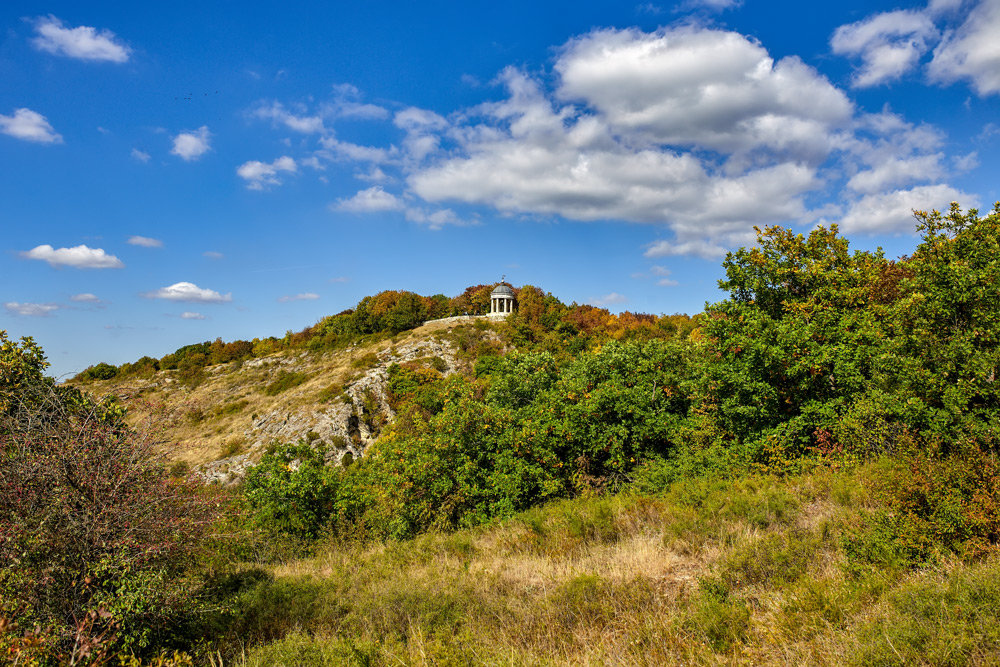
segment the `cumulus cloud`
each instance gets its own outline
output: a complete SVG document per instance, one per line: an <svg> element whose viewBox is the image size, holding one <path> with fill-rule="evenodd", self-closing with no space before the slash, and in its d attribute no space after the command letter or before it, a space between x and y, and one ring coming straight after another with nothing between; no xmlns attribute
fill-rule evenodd
<svg viewBox="0 0 1000 667"><path fill-rule="evenodd" d="M211 259L221 259L225 256L221 253L216 251L206 251L202 253L204 257Z"/></svg>
<svg viewBox="0 0 1000 667"><path fill-rule="evenodd" d="M932 19L924 12L916 10L897 10L878 14L860 21L838 27L831 38L831 48L835 54L859 58L862 64L854 73L853 84L858 87L868 87L898 79L917 66L922 55L927 52L931 44L939 35Z"/></svg>
<svg viewBox="0 0 1000 667"><path fill-rule="evenodd" d="M21 316L40 317L47 316L60 307L58 305L49 303L31 303L7 302L3 304L7 311L12 314Z"/></svg>
<svg viewBox="0 0 1000 667"><path fill-rule="evenodd" d="M100 303L101 299L95 295L91 293L81 293L70 296L71 301L81 303Z"/></svg>
<svg viewBox="0 0 1000 667"><path fill-rule="evenodd" d="M961 201L967 207L976 206L976 200L974 196L943 184L937 184L866 195L851 204L847 212L840 220L841 229L846 233L874 234L883 233L913 233L915 224L913 210L946 210L952 201Z"/></svg>
<svg viewBox="0 0 1000 667"><path fill-rule="evenodd" d="M124 263L115 256L107 253L102 248L91 248L85 245L81 245L70 248L54 248L50 245L45 244L21 253L22 258L45 261L54 267L65 266L82 269L124 268Z"/></svg>
<svg viewBox="0 0 1000 667"><path fill-rule="evenodd" d="M935 48L933 58L928 66L928 75L933 82L950 83L960 80L969 80L979 95L983 96L1000 93L1000 41L996 38L1000 29L1000 3L995 0L983 0L970 11L965 20L957 29L946 34L940 44Z"/></svg>
<svg viewBox="0 0 1000 667"><path fill-rule="evenodd" d="M391 211L399 211L405 209L405 204L401 199L394 195L385 191L381 186L374 186L358 192L350 198L340 198L332 208L355 213L367 213Z"/></svg>
<svg viewBox="0 0 1000 667"><path fill-rule="evenodd" d="M37 35L32 41L33 45L40 50L53 54L88 61L100 61L121 63L128 62L131 50L109 30L99 30L93 27L83 26L68 29L57 17L51 16L36 19L34 27Z"/></svg>
<svg viewBox="0 0 1000 667"><path fill-rule="evenodd" d="M863 229L858 212L882 210L882 224L894 229L889 202L897 192L918 195L956 191L945 183L959 162L947 154L944 134L930 126L915 126L888 109L876 114L860 113L844 91L796 57L773 58L759 41L732 31L688 25L645 32L635 29L601 29L573 38L557 49L551 78L507 67L497 79L506 89L497 100L443 114L426 109L402 107L392 115L392 122L404 135L401 141L378 147L339 140L329 128L317 141L321 148L313 153L323 161L354 162L357 177L372 186L332 203L332 210L360 213L397 211L411 221L432 228L471 223L455 213L459 204L488 207L506 216L559 217L575 221L646 223L665 229L664 237L643 249L647 257L697 256L716 260L730 248L753 241L753 225L808 225L845 216L849 227ZM862 60L858 81L896 76L884 51L927 52L938 34L932 20L951 0L942 0L925 14L902 12L896 22L878 16L844 27L836 38L837 48ZM347 99L358 92L347 88L336 93Z"/></svg>
<svg viewBox="0 0 1000 667"><path fill-rule="evenodd" d="M0 115L0 133L24 140L40 143L62 143L62 136L55 132L52 126L44 116L28 108L20 108L15 110L12 116Z"/></svg>
<svg viewBox="0 0 1000 667"><path fill-rule="evenodd" d="M133 235L128 238L127 243L131 245L150 248L158 248L163 247L163 242L158 239L143 236Z"/></svg>
<svg viewBox="0 0 1000 667"><path fill-rule="evenodd" d="M193 161L199 159L202 155L210 150L210 140L211 134L206 126L202 126L198 130L180 133L173 138L173 147L170 153L180 157L186 161Z"/></svg>
<svg viewBox="0 0 1000 667"><path fill-rule="evenodd" d="M144 163L149 162L151 158L150 154L139 149L133 148L130 153L131 157L137 161Z"/></svg>
<svg viewBox="0 0 1000 667"><path fill-rule="evenodd" d="M285 295L278 298L278 302L284 303L293 301L312 300L316 300L320 298L318 294L306 292L294 295Z"/></svg>
<svg viewBox="0 0 1000 667"><path fill-rule="evenodd" d="M820 74L793 56L774 61L762 45L736 32L689 27L646 33L636 30L599 30L566 43L554 67L561 79L556 93L561 99L583 101L600 112L614 130L638 131L654 142L676 146L696 146L730 152L762 147L804 158L823 150L826 132L849 121L854 107L845 95Z"/></svg>
<svg viewBox="0 0 1000 667"><path fill-rule="evenodd" d="M273 185L280 185L281 181L278 177L280 172L291 173L297 172L297 166L295 160L288 156L282 156L269 163L257 161L249 161L237 168L237 174L247 182L247 188L255 190L262 190Z"/></svg>
<svg viewBox="0 0 1000 667"><path fill-rule="evenodd" d="M161 299L172 301L198 303L222 303L232 301L231 293L223 294L210 289L200 288L192 282L179 282L172 285L141 294L144 298Z"/></svg>
<svg viewBox="0 0 1000 667"><path fill-rule="evenodd" d="M602 296L591 298L587 303L594 306L601 307L624 303L628 302L628 298L616 292L612 292Z"/></svg>
<svg viewBox="0 0 1000 667"><path fill-rule="evenodd" d="M507 72L512 97L489 110L496 117L504 118L510 126L506 131L481 132L464 146L466 155L449 159L410 175L408 182L415 193L429 201L457 200L473 204L487 204L502 211L554 215L581 221L615 220L668 224L685 241L710 235L729 241L742 239L747 228L758 222L799 220L807 215L802 196L818 186L815 167L794 161L775 163L731 176L713 170L694 155L663 146L638 147L616 137L603 119L585 114L571 120L544 97L536 83L519 73Z"/></svg>
<svg viewBox="0 0 1000 667"><path fill-rule="evenodd" d="M186 311L181 314L179 318L189 320L205 320L206 316L200 313L191 311Z"/></svg>

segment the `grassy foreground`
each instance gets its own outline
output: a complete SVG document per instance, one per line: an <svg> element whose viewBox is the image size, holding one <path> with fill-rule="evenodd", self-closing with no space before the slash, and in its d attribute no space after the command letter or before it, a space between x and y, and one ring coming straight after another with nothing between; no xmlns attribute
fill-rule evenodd
<svg viewBox="0 0 1000 667"><path fill-rule="evenodd" d="M846 547L874 502L867 489L882 472L878 463L852 470L819 470L798 476L682 481L656 496L632 493L555 502L490 526L447 534L428 534L409 541L365 544L328 541L309 558L273 565L247 565L244 588L231 601L236 617L226 630L231 657L219 660L237 665L668 664L995 664L1000 654L1000 559L991 557L968 564L945 560L924 569L863 565L848 559Z"/></svg>

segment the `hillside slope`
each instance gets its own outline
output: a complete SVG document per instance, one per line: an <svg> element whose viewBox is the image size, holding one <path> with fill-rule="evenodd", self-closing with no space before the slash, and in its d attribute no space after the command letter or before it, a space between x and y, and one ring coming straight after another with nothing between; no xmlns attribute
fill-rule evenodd
<svg viewBox="0 0 1000 667"><path fill-rule="evenodd" d="M161 370L148 377L135 377L87 383L86 389L96 395L114 394L127 402L131 420L154 427L168 457L181 470L191 467L207 481L236 482L272 442L321 441L327 446L329 460L335 463L360 457L394 415L387 392L388 370L395 363L426 367L446 376L456 372L470 372L469 360L461 355L461 342L469 337L498 342L491 321L475 319L432 322L385 340L354 345L334 351L289 350L239 363L211 365L193 381L182 378L177 370Z"/></svg>

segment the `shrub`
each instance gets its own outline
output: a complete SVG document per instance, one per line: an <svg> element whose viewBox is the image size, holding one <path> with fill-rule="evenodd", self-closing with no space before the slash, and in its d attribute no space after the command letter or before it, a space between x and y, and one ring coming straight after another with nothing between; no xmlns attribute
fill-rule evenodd
<svg viewBox="0 0 1000 667"><path fill-rule="evenodd" d="M20 385L21 398L0 424L0 615L16 613L25 626L45 628L48 650L63 656L81 641L143 653L170 637L180 618L196 606L196 586L184 576L205 529L213 519L215 504L196 494L191 485L171 477L156 451L151 433L131 430L96 404L84 411L85 399L69 402L47 383L37 382Z"/></svg>
<svg viewBox="0 0 1000 667"><path fill-rule="evenodd" d="M308 374L300 372L295 372L281 371L274 380L263 388L262 391L266 396L273 396L300 385L306 382L309 378Z"/></svg>

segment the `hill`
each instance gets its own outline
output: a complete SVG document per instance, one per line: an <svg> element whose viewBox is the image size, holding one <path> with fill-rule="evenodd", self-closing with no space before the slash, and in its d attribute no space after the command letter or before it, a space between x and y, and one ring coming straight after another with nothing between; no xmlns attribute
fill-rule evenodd
<svg viewBox="0 0 1000 667"><path fill-rule="evenodd" d="M379 340L358 342L333 350L294 348L247 360L207 366L199 373L197 382L186 381L181 370L167 369L143 376L128 376L78 383L97 395L115 395L129 404L132 423L156 421L166 453L179 472L187 466L196 470L206 481L235 482L272 442L316 441L329 446L329 461L358 457L377 439L382 427L395 416L388 394L389 367L401 364L432 370L444 377L456 372L470 374L472 358L460 348L488 340L500 352L503 348L491 324L479 320L476 325L457 322L434 322Z"/></svg>
<svg viewBox="0 0 1000 667"><path fill-rule="evenodd" d="M537 289L521 288L519 311L503 322L437 323L425 328L399 326L425 302L407 293L370 297L367 305L280 340L202 344L125 368L92 368L89 388L131 389L131 425L119 400L97 400L41 377L45 358L32 340L0 342L0 452L0 637L19 657L36 648L49 656L91 645L118 657L156 660L219 657L245 664L691 663L980 664L995 662L1000 542L1000 384L1000 205L987 216L954 208L918 215L923 238L912 254L892 261L879 252L851 252L836 228L818 228L803 236L775 226L724 260L726 297L695 318L621 314L565 304ZM205 486L181 464L161 465L136 422L142 416L176 430L166 443L201 442L201 476L240 484Z"/></svg>

